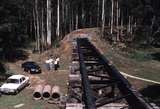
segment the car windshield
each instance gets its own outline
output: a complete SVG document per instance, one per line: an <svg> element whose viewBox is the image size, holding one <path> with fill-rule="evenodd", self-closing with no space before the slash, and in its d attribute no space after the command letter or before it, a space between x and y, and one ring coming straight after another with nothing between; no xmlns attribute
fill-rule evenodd
<svg viewBox="0 0 160 109"><path fill-rule="evenodd" d="M19 80L17 79L9 79L8 78L7 83L12 83L19 84Z"/></svg>

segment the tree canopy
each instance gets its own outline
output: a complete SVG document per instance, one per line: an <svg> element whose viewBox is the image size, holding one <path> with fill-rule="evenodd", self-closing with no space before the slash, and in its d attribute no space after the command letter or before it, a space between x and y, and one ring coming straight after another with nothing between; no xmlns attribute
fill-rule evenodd
<svg viewBox="0 0 160 109"><path fill-rule="evenodd" d="M101 0L41 0L1 0L0 9L0 36L1 34L0 41L0 51L16 47L23 47L31 41L36 41L38 47L34 48L38 50L47 48L47 44L46 40L48 32L47 23L48 15L51 15L51 19L49 23L51 24L51 41L53 46L54 41L58 41L62 39L64 35L72 31L80 28L93 27L102 27L102 23L105 27L114 26L113 31L118 31L123 28L124 29L119 31L125 31L125 29L130 29L125 32L125 37L133 37L132 41L139 39L138 37L145 37L141 39L148 41L146 43L153 44L160 44L160 36L159 38L160 32L160 0L104 0L104 2ZM50 1L50 7L47 7L47 1ZM103 2L104 4L104 15L102 15L103 11ZM123 35L119 35L121 42ZM104 37L108 37L105 33L106 29L104 32ZM50 9L51 13L47 14ZM113 12L112 10L112 3L113 4ZM113 24L110 23L113 19ZM112 18L112 11L114 16Z"/></svg>

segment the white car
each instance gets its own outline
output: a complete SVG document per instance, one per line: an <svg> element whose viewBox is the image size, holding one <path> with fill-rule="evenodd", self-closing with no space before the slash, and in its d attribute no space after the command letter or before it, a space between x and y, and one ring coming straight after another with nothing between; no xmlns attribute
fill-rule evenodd
<svg viewBox="0 0 160 109"><path fill-rule="evenodd" d="M0 92L9 94L10 93L16 94L22 89L26 86L29 85L29 77L22 75L12 75L14 76L10 76L7 80L6 83L3 84L0 88Z"/></svg>

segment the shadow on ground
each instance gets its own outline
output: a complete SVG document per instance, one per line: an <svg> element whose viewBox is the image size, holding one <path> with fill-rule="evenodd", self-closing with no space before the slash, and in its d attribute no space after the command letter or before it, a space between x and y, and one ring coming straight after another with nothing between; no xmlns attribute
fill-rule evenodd
<svg viewBox="0 0 160 109"><path fill-rule="evenodd" d="M151 54L152 58L153 59L159 61L160 61L160 52L156 52L158 53L153 53Z"/></svg>
<svg viewBox="0 0 160 109"><path fill-rule="evenodd" d="M160 106L160 85L151 85L145 88L140 91L143 96L148 98L148 100L155 103L159 106Z"/></svg>
<svg viewBox="0 0 160 109"><path fill-rule="evenodd" d="M28 53L26 51L22 50L7 50L9 51L4 51L0 52L0 60L11 62L15 62L19 60L26 60L28 57Z"/></svg>
<svg viewBox="0 0 160 109"><path fill-rule="evenodd" d="M0 62L0 74L3 73L7 72L6 71L6 69L4 65Z"/></svg>
<svg viewBox="0 0 160 109"><path fill-rule="evenodd" d="M11 77L11 73L7 73L7 68L4 64L0 62L0 82L2 82L8 78L10 75Z"/></svg>

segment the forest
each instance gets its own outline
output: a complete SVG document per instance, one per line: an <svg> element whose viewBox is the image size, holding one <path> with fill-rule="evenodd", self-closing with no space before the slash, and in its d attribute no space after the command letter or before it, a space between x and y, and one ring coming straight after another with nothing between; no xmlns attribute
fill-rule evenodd
<svg viewBox="0 0 160 109"><path fill-rule="evenodd" d="M112 43L120 42L125 43L132 43L134 44L141 43L139 44L158 46L160 45L160 9L160 0L93 0L32 0L1 0L0 7L0 36L0 52L6 52L10 49L20 47L26 47L31 42L35 42L34 50L40 53L52 47L60 41L66 34L78 29L87 28L95 28L95 27L101 31L101 37Z"/></svg>

